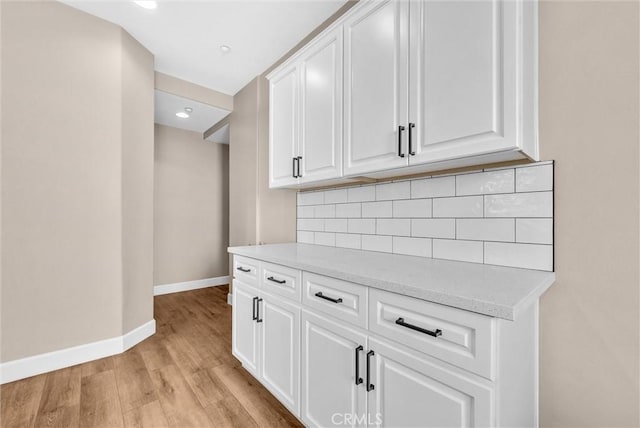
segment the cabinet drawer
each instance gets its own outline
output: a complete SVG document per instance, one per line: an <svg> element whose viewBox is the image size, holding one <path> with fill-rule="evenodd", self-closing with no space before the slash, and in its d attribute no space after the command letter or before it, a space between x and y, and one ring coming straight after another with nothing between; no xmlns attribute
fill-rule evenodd
<svg viewBox="0 0 640 428"><path fill-rule="evenodd" d="M344 321L352 323L366 329L367 307L367 288L360 285L328 277L306 272L303 272L303 287L302 300L305 305Z"/></svg>
<svg viewBox="0 0 640 428"><path fill-rule="evenodd" d="M489 379L494 379L494 352L495 320L490 317L397 294L374 289L369 289L369 330L451 364L478 374Z"/></svg>
<svg viewBox="0 0 640 428"><path fill-rule="evenodd" d="M233 270L233 277L238 279L249 285L256 286L258 285L258 276L260 261L240 256L234 255Z"/></svg>
<svg viewBox="0 0 640 428"><path fill-rule="evenodd" d="M262 262L261 269L261 277L260 282L262 287L267 291L274 294L292 299L299 302L301 295L300 282L301 284L301 271L287 267L270 263Z"/></svg>

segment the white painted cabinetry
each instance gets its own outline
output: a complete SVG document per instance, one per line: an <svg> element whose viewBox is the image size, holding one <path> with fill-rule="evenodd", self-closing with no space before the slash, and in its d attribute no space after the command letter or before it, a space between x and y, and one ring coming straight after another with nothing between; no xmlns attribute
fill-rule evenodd
<svg viewBox="0 0 640 428"><path fill-rule="evenodd" d="M537 123L537 2L524 0L488 0L406 1L383 0L360 2L299 53L271 74L271 124L272 166L276 171L271 178L271 187L304 187L310 184L365 176L377 178L526 158L538 160ZM290 96L292 84L284 83L293 69L298 74L296 96ZM302 168L284 179L285 166L300 161ZM297 115L298 129L291 133L291 118ZM290 138L299 139L298 148L291 151ZM322 82L324 91L319 89L316 82Z"/></svg>
<svg viewBox="0 0 640 428"><path fill-rule="evenodd" d="M309 44L281 69L270 75L270 187L283 187L302 183L326 180L342 176L342 28L338 27Z"/></svg>
<svg viewBox="0 0 640 428"><path fill-rule="evenodd" d="M353 283L264 261L238 258L233 265L244 268L234 275L233 308L233 353L252 374L308 427L342 426L361 427L487 427L537 426L537 311L537 301L521 309L516 321L501 319ZM246 266L258 271L256 286L250 286L241 279L249 273Z"/></svg>

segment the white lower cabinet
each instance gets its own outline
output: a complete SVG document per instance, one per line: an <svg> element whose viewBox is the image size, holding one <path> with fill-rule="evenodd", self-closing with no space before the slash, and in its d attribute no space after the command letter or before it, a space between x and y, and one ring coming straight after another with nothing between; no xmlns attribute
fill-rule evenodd
<svg viewBox="0 0 640 428"><path fill-rule="evenodd" d="M299 306L287 302L280 298L265 293L234 280L232 331L232 354L241 361L244 367L266 386L287 408L297 415L299 411L300 312Z"/></svg>
<svg viewBox="0 0 640 428"><path fill-rule="evenodd" d="M233 301L233 356L308 427L492 427L537 426L537 372L538 302L521 309L516 322L495 318L402 295L374 289L291 268L287 269L255 260L254 266L262 270L255 288L238 277L234 278ZM295 278L296 285L303 279L302 301L298 293L279 295L268 292L277 284L286 284L285 278Z"/></svg>
<svg viewBox="0 0 640 428"><path fill-rule="evenodd" d="M332 321L326 317L314 315L303 310L302 319L302 367L301 371L302 389L302 400L301 417L304 423L310 426L326 427L331 426L366 426L366 391L364 387L364 353L367 337L363 334Z"/></svg>

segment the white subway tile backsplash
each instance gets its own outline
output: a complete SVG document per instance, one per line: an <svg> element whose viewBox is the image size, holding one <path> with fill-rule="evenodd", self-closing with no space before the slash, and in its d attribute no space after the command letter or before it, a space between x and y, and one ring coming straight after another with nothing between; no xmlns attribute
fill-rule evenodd
<svg viewBox="0 0 640 428"><path fill-rule="evenodd" d="M297 209L297 217L300 218L314 218L315 206L298 206Z"/></svg>
<svg viewBox="0 0 640 428"><path fill-rule="evenodd" d="M364 186L351 188L347 188L348 196L348 202L359 202L374 201L376 200L375 189L375 185Z"/></svg>
<svg viewBox="0 0 640 428"><path fill-rule="evenodd" d="M376 233L379 235L411 236L411 219L377 219L377 224Z"/></svg>
<svg viewBox="0 0 640 428"><path fill-rule="evenodd" d="M386 201L382 202L362 202L362 218L392 217L392 201Z"/></svg>
<svg viewBox="0 0 640 428"><path fill-rule="evenodd" d="M497 193L510 193L514 192L515 186L515 173L514 169L503 170L480 173L473 173L456 176L456 196L492 194Z"/></svg>
<svg viewBox="0 0 640 428"><path fill-rule="evenodd" d="M516 241L522 243L549 244L553 244L553 219L549 218L536 219L524 218L515 219L516 225Z"/></svg>
<svg viewBox="0 0 640 428"><path fill-rule="evenodd" d="M334 219L325 219L324 228L325 232L342 232L346 233L348 230L348 220L343 218L336 218Z"/></svg>
<svg viewBox="0 0 640 428"><path fill-rule="evenodd" d="M415 237L444 238L455 239L455 219L411 219L411 235Z"/></svg>
<svg viewBox="0 0 640 428"><path fill-rule="evenodd" d="M300 243L314 244L314 232L309 231L305 231L299 230L297 233L297 242Z"/></svg>
<svg viewBox="0 0 640 428"><path fill-rule="evenodd" d="M336 247L348 248L355 249L361 249L361 235L355 234L336 233Z"/></svg>
<svg viewBox="0 0 640 428"><path fill-rule="evenodd" d="M375 234L376 224L376 219L348 219L348 233L369 234Z"/></svg>
<svg viewBox="0 0 640 428"><path fill-rule="evenodd" d="M335 246L335 233L319 232L315 232L315 245Z"/></svg>
<svg viewBox="0 0 640 428"><path fill-rule="evenodd" d="M490 195L484 196L485 200L484 213L486 217L553 217L553 192L535 192L533 193L522 193L498 195Z"/></svg>
<svg viewBox="0 0 640 428"><path fill-rule="evenodd" d="M324 192L301 192L297 194L297 205L315 205L324 204Z"/></svg>
<svg viewBox="0 0 640 428"><path fill-rule="evenodd" d="M298 219L298 230L315 231L324 231L324 219Z"/></svg>
<svg viewBox="0 0 640 428"><path fill-rule="evenodd" d="M411 198L415 199L420 198L446 197L455 195L455 176L449 176L445 177L439 177L414 180L411 181Z"/></svg>
<svg viewBox="0 0 640 428"><path fill-rule="evenodd" d="M344 203L348 202L348 195L347 189L338 189L334 190L328 190L324 192L324 203L328 204L339 203Z"/></svg>
<svg viewBox="0 0 640 428"><path fill-rule="evenodd" d="M451 218L468 217L483 217L483 196L467 196L465 197L439 198L433 200L433 217L447 217Z"/></svg>
<svg viewBox="0 0 640 428"><path fill-rule="evenodd" d="M481 170L476 172L334 189L297 193L298 242L427 257L548 270L553 269L553 162L540 163Z"/></svg>
<svg viewBox="0 0 640 428"><path fill-rule="evenodd" d="M393 201L393 217L400 218L427 218L432 216L432 199L413 199L411 200L401 200Z"/></svg>
<svg viewBox="0 0 640 428"><path fill-rule="evenodd" d="M483 242L479 241L447 240L435 239L433 241L433 257L435 258L462 261L478 263L483 263Z"/></svg>
<svg viewBox="0 0 640 428"><path fill-rule="evenodd" d="M547 191L553 190L553 164L547 164L547 165L527 167L525 168L519 168L515 170L516 176L516 192Z"/></svg>
<svg viewBox="0 0 640 428"><path fill-rule="evenodd" d="M316 218L332 218L336 216L336 206L332 204L327 204L329 205L323 205L317 206L315 207L314 216Z"/></svg>
<svg viewBox="0 0 640 428"><path fill-rule="evenodd" d="M432 257L432 240L428 238L414 238L393 236L393 253L400 254L424 257Z"/></svg>
<svg viewBox="0 0 640 428"><path fill-rule="evenodd" d="M411 192L410 181L403 181L399 182L395 182L376 185L376 200L380 201L383 200L388 200L409 199L411 196Z"/></svg>
<svg viewBox="0 0 640 428"><path fill-rule="evenodd" d="M553 245L548 245L527 244L513 243L505 243L485 242L485 263L489 264L550 271L553 270Z"/></svg>
<svg viewBox="0 0 640 428"><path fill-rule="evenodd" d="M385 252L392 253L392 236L363 235L361 245L363 250Z"/></svg>
<svg viewBox="0 0 640 428"><path fill-rule="evenodd" d="M468 240L491 241L498 241L515 242L515 219L456 219L456 239Z"/></svg>
<svg viewBox="0 0 640 428"><path fill-rule="evenodd" d="M336 218L357 218L361 217L361 203L349 203L347 204L336 204Z"/></svg>

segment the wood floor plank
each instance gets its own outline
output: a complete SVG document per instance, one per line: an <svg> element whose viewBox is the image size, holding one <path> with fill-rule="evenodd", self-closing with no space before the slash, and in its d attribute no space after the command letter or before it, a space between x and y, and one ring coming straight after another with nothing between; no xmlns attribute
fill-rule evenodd
<svg viewBox="0 0 640 428"><path fill-rule="evenodd" d="M122 411L126 412L158 399L155 389L143 360L135 347L122 354L117 355L113 357L114 361L116 380Z"/></svg>
<svg viewBox="0 0 640 428"><path fill-rule="evenodd" d="M167 420L159 400L145 404L124 414L124 422L126 427L137 428L167 428L170 426Z"/></svg>
<svg viewBox="0 0 640 428"><path fill-rule="evenodd" d="M39 375L16 382L5 384L0 387L1 406L0 415L0 425L4 427L33 427L45 383L46 375Z"/></svg>
<svg viewBox="0 0 640 428"><path fill-rule="evenodd" d="M36 427L79 427L80 400L81 380L81 366L75 366L68 368L55 371L47 374L46 379L35 422Z"/></svg>
<svg viewBox="0 0 640 428"><path fill-rule="evenodd" d="M232 428L236 427L251 428L259 426L247 411L233 395L230 395L221 399L214 403L209 404L204 408L211 420L216 421L215 424L216 428L221 427L227 427Z"/></svg>
<svg viewBox="0 0 640 428"><path fill-rule="evenodd" d="M81 365L82 373L82 377L86 377L98 373L105 371L114 369L113 358L111 357L106 357L86 363Z"/></svg>
<svg viewBox="0 0 640 428"><path fill-rule="evenodd" d="M210 420L206 413L180 371L176 366L167 366L151 372L152 379L157 389L161 404L170 426L177 427L203 427L210 426L215 422Z"/></svg>
<svg viewBox="0 0 640 428"><path fill-rule="evenodd" d="M113 370L99 372L89 376L83 377L81 383L80 406L80 426L84 428L101 427L123 427L123 417L116 382L115 374Z"/></svg>

